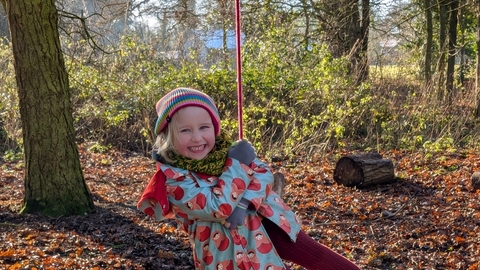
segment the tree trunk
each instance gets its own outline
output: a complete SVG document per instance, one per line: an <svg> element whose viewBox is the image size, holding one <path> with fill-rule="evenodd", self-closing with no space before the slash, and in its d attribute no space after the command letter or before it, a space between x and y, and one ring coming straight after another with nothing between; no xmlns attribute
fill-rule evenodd
<svg viewBox="0 0 480 270"><path fill-rule="evenodd" d="M392 161L387 159L382 159L381 155L377 153L368 153L361 155L354 155L343 157L338 161L334 170L334 180L339 184L350 187L365 187L378 184L383 184L388 183L394 180L394 167Z"/></svg>
<svg viewBox="0 0 480 270"><path fill-rule="evenodd" d="M35 1L27 0L6 0L6 10L10 27L19 100L24 144L25 164L25 192L21 213L38 213L51 216L56 216L89 213L94 207L92 196L85 182L80 165L78 149L75 140L68 77L61 50L58 29L58 16L54 0Z"/></svg>
<svg viewBox="0 0 480 270"><path fill-rule="evenodd" d="M458 0L451 0L449 4L450 9L449 12L450 16L449 17L449 28L448 51L448 59L447 63L446 84L446 91L448 102L451 103L452 99L454 85L455 63L456 52L457 40L457 27L458 21L457 17L458 13Z"/></svg>
<svg viewBox="0 0 480 270"><path fill-rule="evenodd" d="M368 47L369 40L368 35L369 37L370 17L370 0L362 0L362 15L360 28L361 36L361 45L359 58L359 69L357 72L357 85L367 80L369 75Z"/></svg>
<svg viewBox="0 0 480 270"><path fill-rule="evenodd" d="M428 90L429 89L430 89L432 77L431 71L432 69L432 58L433 52L432 54L433 42L433 28L432 13L431 0L424 0L425 9L426 25L426 42L425 61L424 74L425 84Z"/></svg>
<svg viewBox="0 0 480 270"><path fill-rule="evenodd" d="M345 20L347 12L345 11L346 7L342 1L336 1L322 0L320 4L317 5L322 8L315 8L315 19L319 20L320 26L318 27L324 31L323 37L328 47L328 49L333 58L339 58L348 54L349 50L348 50L350 43L347 39L348 35L344 34L347 32L347 25L351 24L342 22L342 19Z"/></svg>
<svg viewBox="0 0 480 270"><path fill-rule="evenodd" d="M346 37L346 50L342 56L347 55L350 61L349 70L351 75L355 76L357 85L359 83L360 73L362 68L361 63L361 53L363 37L361 35L361 28L360 13L358 1L353 1L348 5L344 7L346 11L346 18L338 18L340 22L344 19L346 23L344 27L345 31L344 33L340 33L340 36Z"/></svg>
<svg viewBox="0 0 480 270"><path fill-rule="evenodd" d="M447 49L447 41L446 36L447 28L446 23L447 25L447 18L446 20L447 15L446 0L438 0L439 10L439 24L440 22L439 31L439 57L437 69L438 77L438 99L443 100L445 96L445 87L444 83L445 79L445 61Z"/></svg>
<svg viewBox="0 0 480 270"><path fill-rule="evenodd" d="M464 4L463 0L462 2L459 3L458 19L459 17L458 25L459 23L459 37L457 43L464 44L465 44L466 40L466 21L465 17L468 16L464 13L468 10L470 10L470 7L467 8ZM465 46L462 45L460 48L460 58L459 75L459 79L461 86L467 89L468 85L466 79L465 81L466 72L468 71L468 67L467 65L468 61L466 61L466 50Z"/></svg>
<svg viewBox="0 0 480 270"><path fill-rule="evenodd" d="M475 89L476 106L475 115L476 118L480 118L480 53L477 52L476 57L476 65L475 63L476 68ZM476 32L476 47L480 49L480 0L475 0L476 6L476 17L477 21Z"/></svg>

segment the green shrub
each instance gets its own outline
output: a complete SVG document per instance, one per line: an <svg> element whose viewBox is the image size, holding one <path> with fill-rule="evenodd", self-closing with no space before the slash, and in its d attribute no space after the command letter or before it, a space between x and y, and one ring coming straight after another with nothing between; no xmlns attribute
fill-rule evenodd
<svg viewBox="0 0 480 270"><path fill-rule="evenodd" d="M458 95L453 104L447 105L432 99L430 92L415 81L391 77L356 85L346 72L347 60L333 58L324 47L312 44L306 52L297 44L287 42L286 32L273 31L266 34L263 40L247 41L243 47L242 85L243 93L243 112L242 119L244 136L253 143L260 154L281 154L285 155L326 151L339 148L374 149L380 150L396 148L412 150L423 148L428 152L446 150L451 151L459 147L479 147L478 140L480 136L477 121L472 115L473 97ZM102 146L128 149L148 153L155 138L152 132L156 119L155 104L162 95L174 88L182 86L197 88L212 96L219 108L222 119L222 128L229 131L234 139L238 137L238 109L236 73L230 60L206 66L200 56L192 52L188 59L168 59L157 53L151 45L139 42L135 37L125 37L116 52L92 58L93 54L87 46L84 53L65 58L70 77L75 124L78 140L94 142L97 150L102 150ZM0 149L16 150L21 143L21 128L11 52L7 45L0 46L0 80L5 81L0 86Z"/></svg>
<svg viewBox="0 0 480 270"><path fill-rule="evenodd" d="M0 151L10 149L16 150L21 144L22 140L21 129L21 123L20 118L16 84L13 65L13 57L11 48L0 38L0 116Z"/></svg>

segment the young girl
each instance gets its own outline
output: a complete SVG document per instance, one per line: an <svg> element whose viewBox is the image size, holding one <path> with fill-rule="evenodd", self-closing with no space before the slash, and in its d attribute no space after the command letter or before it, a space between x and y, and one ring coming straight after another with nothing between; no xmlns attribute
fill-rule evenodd
<svg viewBox="0 0 480 270"><path fill-rule="evenodd" d="M168 218L175 218L188 235L193 247L195 269L255 269L287 269L282 259L301 265L308 269L359 269L356 265L330 249L318 243L301 230L300 220L278 195L271 190L273 183L273 176L268 166L256 158L256 154L252 146L246 141L231 142L220 128L220 118L213 100L207 95L197 90L186 88L178 88L168 93L158 101L156 108L158 117L155 128L157 139L154 145L153 157L157 162L157 171L150 181L142 195L137 207L146 214L160 220Z"/></svg>

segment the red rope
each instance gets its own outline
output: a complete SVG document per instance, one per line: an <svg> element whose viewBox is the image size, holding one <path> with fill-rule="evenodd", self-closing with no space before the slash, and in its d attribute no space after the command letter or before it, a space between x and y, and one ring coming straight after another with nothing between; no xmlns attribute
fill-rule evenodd
<svg viewBox="0 0 480 270"><path fill-rule="evenodd" d="M240 0L235 1L236 7L235 5L236 28L236 56L237 60L236 64L237 68L237 88L238 110L238 120L239 124L238 127L239 139L243 139L243 103L242 82L241 69L242 65L241 60L241 32L240 21L241 23L240 16Z"/></svg>

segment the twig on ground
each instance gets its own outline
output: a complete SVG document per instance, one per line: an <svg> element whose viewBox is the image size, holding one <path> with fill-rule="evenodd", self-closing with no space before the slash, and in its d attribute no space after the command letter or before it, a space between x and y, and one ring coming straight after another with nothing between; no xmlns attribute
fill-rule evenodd
<svg viewBox="0 0 480 270"><path fill-rule="evenodd" d="M4 223L0 223L0 227L18 227L21 225L12 223L5 222Z"/></svg>

